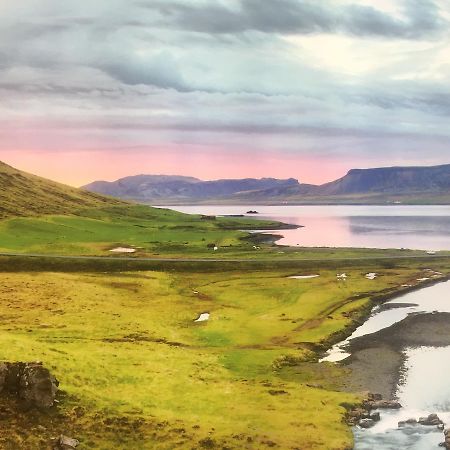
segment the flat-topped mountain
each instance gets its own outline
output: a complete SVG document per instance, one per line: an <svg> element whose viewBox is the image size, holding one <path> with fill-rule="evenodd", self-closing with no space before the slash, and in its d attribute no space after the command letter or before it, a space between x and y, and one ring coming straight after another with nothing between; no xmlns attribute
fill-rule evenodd
<svg viewBox="0 0 450 450"><path fill-rule="evenodd" d="M411 194L417 192L446 193L450 193L450 164L430 167L395 167L364 169L352 169L343 177L335 181L320 186L318 193L321 195L342 195L366 193L380 193Z"/></svg>
<svg viewBox="0 0 450 450"><path fill-rule="evenodd" d="M450 204L450 164L426 167L391 167L367 169L352 169L343 178L321 185L303 184L292 178L283 180L270 178L203 181L193 177L154 175L140 175L123 178L114 182L98 181L83 187L87 190L124 199L131 199L146 203L173 205L180 204L210 203L233 204L258 203L318 204L333 203L427 203Z"/></svg>
<svg viewBox="0 0 450 450"><path fill-rule="evenodd" d="M98 194L74 188L23 172L12 167L0 161L0 219L15 216L30 216L46 214L67 214L83 208L122 204L122 201L112 198L108 198Z"/></svg>

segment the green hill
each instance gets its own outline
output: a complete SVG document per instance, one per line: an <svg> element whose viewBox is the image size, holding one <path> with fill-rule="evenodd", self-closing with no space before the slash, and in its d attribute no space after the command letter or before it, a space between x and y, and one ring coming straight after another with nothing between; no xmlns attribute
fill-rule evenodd
<svg viewBox="0 0 450 450"><path fill-rule="evenodd" d="M51 214L70 214L84 208L107 206L124 204L124 202L97 194L80 190L20 171L0 161L0 219L17 216L33 216Z"/></svg>

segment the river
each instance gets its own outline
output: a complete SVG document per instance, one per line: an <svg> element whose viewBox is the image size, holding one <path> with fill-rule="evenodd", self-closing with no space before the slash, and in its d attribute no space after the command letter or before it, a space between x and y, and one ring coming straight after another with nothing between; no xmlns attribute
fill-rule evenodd
<svg viewBox="0 0 450 450"><path fill-rule="evenodd" d="M401 347L405 362L401 376L395 391L395 397L403 406L398 410L381 410L381 420L371 429L354 428L355 450L395 450L400 449L423 450L437 449L439 443L443 441L443 433L434 426L415 425L399 428L398 422L413 418L425 417L434 412L445 422L446 428L450 426L450 384L448 380L450 365L450 345L428 346L406 344ZM339 360L348 356L343 348L359 338L382 333L395 325L401 324L410 315L429 315L438 318L439 314L450 312L450 280L405 295L386 303L381 307L375 307L370 318L345 341L333 347L327 359ZM443 343L449 341L448 330L442 330L436 323L435 332Z"/></svg>

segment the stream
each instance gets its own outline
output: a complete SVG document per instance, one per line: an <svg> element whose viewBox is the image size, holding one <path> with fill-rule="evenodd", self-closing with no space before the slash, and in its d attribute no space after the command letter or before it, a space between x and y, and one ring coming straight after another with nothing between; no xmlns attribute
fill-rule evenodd
<svg viewBox="0 0 450 450"><path fill-rule="evenodd" d="M450 370L450 346L406 346L401 349L405 361L400 380L396 387L396 398L403 406L398 410L380 410L381 419L373 428L363 429L354 426L355 450L396 450L401 449L422 450L439 449L438 444L444 441L443 432L435 426L416 425L399 428L397 423L411 418L417 419L436 412L446 426L450 428L450 384L448 375ZM350 356L349 347L353 340L376 333L382 332L401 322L411 315L450 313L450 280L411 292L375 307L369 319L363 324L346 340L337 344L331 349L323 360L330 361L341 361ZM439 335L440 327L435 332Z"/></svg>

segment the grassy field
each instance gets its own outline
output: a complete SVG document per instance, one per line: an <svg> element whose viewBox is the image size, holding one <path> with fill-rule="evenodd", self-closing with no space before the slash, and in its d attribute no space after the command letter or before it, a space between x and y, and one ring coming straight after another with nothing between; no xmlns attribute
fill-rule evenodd
<svg viewBox="0 0 450 450"><path fill-rule="evenodd" d="M54 272L2 271L0 291L0 360L42 360L61 381L62 396L57 410L47 414L17 412L7 398L2 400L2 420L8 420L8 427L0 427L0 447L7 449L32 449L47 448L49 438L63 432L81 439L81 448L117 449L229 448L348 449L352 442L350 430L344 423L345 405L357 401L359 395L340 392L340 383L346 376L343 368L315 362L323 344L333 339L367 310L372 296L395 291L402 284L418 277L423 270L412 262L406 266L381 270L377 280L366 280L364 267L350 268L348 282L337 281L335 270L321 269L318 278L304 280L288 279L287 275L298 274L295 270L225 271L198 272L158 271L58 273ZM193 322L202 311L211 313L209 322Z"/></svg>
<svg viewBox="0 0 450 450"><path fill-rule="evenodd" d="M374 300L397 291L403 283L415 283L427 267L450 273L450 259L443 253L433 259L418 251L281 247L245 231L256 227L254 220L229 218L207 219L167 210L128 204L89 194L20 172L0 164L0 252L20 254L14 257L0 256L0 361L43 361L62 382L58 407L48 412L22 411L11 397L0 396L0 449L48 449L50 438L63 433L80 439L80 449L172 449L176 448L341 450L351 448L352 435L344 420L347 407L361 399L361 393L344 393L347 372L341 367L316 361L327 346L343 337L368 311ZM133 248L132 259L114 258L110 250L119 247ZM299 280L287 278L299 274L319 274L319 278ZM284 225L265 221L256 228L279 229ZM183 261L146 261L143 257L187 259ZM376 280L367 280L363 275L370 270L381 274ZM208 322L194 322L200 313L211 313ZM337 281L336 272L347 272L348 281ZM84 255L102 258L77 258Z"/></svg>
<svg viewBox="0 0 450 450"><path fill-rule="evenodd" d="M135 253L126 253L125 256L142 257L165 257L265 259L269 261L287 259L344 259L360 257L379 257L425 255L424 251L392 250L343 249L323 248L279 247L268 242L266 236L251 236L245 230L255 229L255 219L218 218L214 220L204 220L198 215L188 215L166 209L160 209L137 205L118 205L114 206L79 210L76 215L49 215L38 217L17 217L0 221L0 252L76 255L119 256L109 250L119 247L134 248ZM271 221L258 221L258 228L272 229L275 233L285 225ZM217 245L217 252L212 248Z"/></svg>

